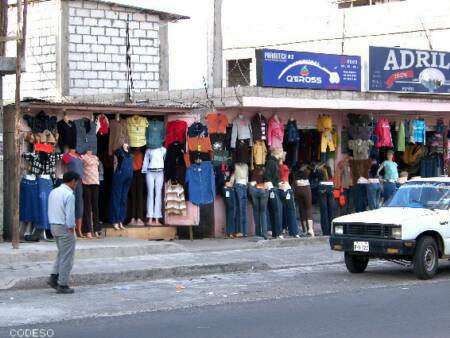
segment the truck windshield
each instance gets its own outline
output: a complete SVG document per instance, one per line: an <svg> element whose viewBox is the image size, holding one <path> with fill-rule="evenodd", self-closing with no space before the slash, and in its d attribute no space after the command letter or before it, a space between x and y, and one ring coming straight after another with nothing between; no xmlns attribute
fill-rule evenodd
<svg viewBox="0 0 450 338"><path fill-rule="evenodd" d="M412 182L402 185L387 204L386 207L401 207L416 208L439 209L443 210L449 208L450 204L450 183L434 182Z"/></svg>

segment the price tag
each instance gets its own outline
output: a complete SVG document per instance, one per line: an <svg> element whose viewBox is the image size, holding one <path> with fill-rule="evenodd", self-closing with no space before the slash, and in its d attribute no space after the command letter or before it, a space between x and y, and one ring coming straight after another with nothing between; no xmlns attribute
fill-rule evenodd
<svg viewBox="0 0 450 338"><path fill-rule="evenodd" d="M274 192L272 192L271 191L270 196L271 199L275 198L275 196Z"/></svg>
<svg viewBox="0 0 450 338"><path fill-rule="evenodd" d="M289 192L286 196L286 200L290 200L291 198L291 196Z"/></svg>
<svg viewBox="0 0 450 338"><path fill-rule="evenodd" d="M230 196L230 191L226 191L225 196L225 197L229 198Z"/></svg>

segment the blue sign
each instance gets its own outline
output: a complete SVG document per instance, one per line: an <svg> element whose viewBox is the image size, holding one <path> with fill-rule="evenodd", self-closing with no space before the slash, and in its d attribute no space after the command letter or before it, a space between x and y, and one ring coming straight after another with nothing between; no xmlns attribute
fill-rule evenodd
<svg viewBox="0 0 450 338"><path fill-rule="evenodd" d="M417 50L400 48L370 47L369 52L369 91L376 91L407 92L422 93L450 93L450 53L434 51Z"/></svg>
<svg viewBox="0 0 450 338"><path fill-rule="evenodd" d="M358 56L348 56L338 55L288 51L268 49L256 50L258 86L269 87L296 88L320 89L361 91L361 58Z"/></svg>

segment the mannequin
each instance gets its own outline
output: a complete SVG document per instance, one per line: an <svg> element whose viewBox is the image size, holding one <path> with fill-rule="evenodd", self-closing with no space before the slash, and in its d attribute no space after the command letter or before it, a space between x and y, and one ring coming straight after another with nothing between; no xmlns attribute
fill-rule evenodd
<svg viewBox="0 0 450 338"><path fill-rule="evenodd" d="M312 194L309 180L306 173L307 168L308 167L304 165L294 172L295 192L296 199L300 213L303 232L308 236L314 237L313 221L312 216Z"/></svg>
<svg viewBox="0 0 450 338"><path fill-rule="evenodd" d="M92 234L94 234L96 238L100 237L99 218L99 209L98 205L99 199L99 160L97 156L93 155L92 150L88 150L85 155L81 156L84 168L84 173L82 181L83 185L83 202L84 206L83 219L83 233L85 233L87 238L92 238Z"/></svg>
<svg viewBox="0 0 450 338"><path fill-rule="evenodd" d="M82 183L80 180L74 190L75 198L75 214L76 234L78 237L83 238L82 230L83 204L83 192ZM69 149L69 152L63 156L63 161L67 166L69 171L76 172L82 180L84 176L83 162L80 156L75 149Z"/></svg>
<svg viewBox="0 0 450 338"><path fill-rule="evenodd" d="M113 175L112 186L111 201L110 220L115 230L126 230L122 223L125 221L129 189L131 185L133 174L133 162L131 154L129 152L129 145L125 142L120 148L115 151L115 155L117 159L117 165Z"/></svg>
<svg viewBox="0 0 450 338"><path fill-rule="evenodd" d="M142 166L142 173L146 175L147 188L148 192L147 199L147 217L148 219L147 226L156 225L161 226L163 224L159 221L162 217L162 195L164 179L164 162L166 154L166 148L162 147L154 149L147 148Z"/></svg>

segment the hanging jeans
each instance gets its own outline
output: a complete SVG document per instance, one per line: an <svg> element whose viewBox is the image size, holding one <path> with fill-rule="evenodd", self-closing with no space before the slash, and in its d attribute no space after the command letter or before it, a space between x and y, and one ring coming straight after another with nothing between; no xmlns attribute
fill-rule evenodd
<svg viewBox="0 0 450 338"><path fill-rule="evenodd" d="M249 193L251 197L255 227L255 232L256 236L267 238L267 209L269 194L267 190L263 189L259 189L253 186L249 186Z"/></svg>
<svg viewBox="0 0 450 338"><path fill-rule="evenodd" d="M334 217L336 210L336 202L334 198L334 187L331 185L325 185L321 184L319 187L320 201L321 226L323 235L330 235L331 223Z"/></svg>
<svg viewBox="0 0 450 338"><path fill-rule="evenodd" d="M272 235L275 238L281 235L282 231L282 205L278 194L276 189L269 189L268 212L268 217L271 225Z"/></svg>
<svg viewBox="0 0 450 338"><path fill-rule="evenodd" d="M76 186L74 191L75 197L75 218L78 219L82 219L83 215L83 185L81 180L79 180Z"/></svg>
<svg viewBox="0 0 450 338"><path fill-rule="evenodd" d="M353 188L354 193L353 198L355 210L355 212L362 212L367 210L368 203L367 198L368 194L367 193L367 188L368 184L356 184Z"/></svg>
<svg viewBox="0 0 450 338"><path fill-rule="evenodd" d="M296 211L294 195L292 189L289 189L285 191L279 188L278 193L282 206L282 219L283 225L286 225L290 236L294 236L298 235L299 231L296 214Z"/></svg>
<svg viewBox="0 0 450 338"><path fill-rule="evenodd" d="M386 204L396 191L397 189L396 183L392 182L384 182L383 185L383 194L384 204Z"/></svg>
<svg viewBox="0 0 450 338"><path fill-rule="evenodd" d="M131 192L130 207L130 218L138 220L144 220L145 217L144 212L144 175L139 171L134 171L133 176L132 183L130 191Z"/></svg>
<svg viewBox="0 0 450 338"><path fill-rule="evenodd" d="M20 189L19 216L19 220L22 222L30 222L36 224L39 220L39 205L36 203L39 199L39 193L38 184L37 180L29 180L23 177L20 184Z"/></svg>
<svg viewBox="0 0 450 338"><path fill-rule="evenodd" d="M236 194L234 188L226 187L223 190L225 206L226 210L226 234L228 235L233 234L238 232L236 225L237 209Z"/></svg>
<svg viewBox="0 0 450 338"><path fill-rule="evenodd" d="M128 194L132 179L133 172L132 169L132 158L125 158L122 162L121 167L115 171L113 175L111 199L110 220L112 224L115 224L124 222L126 215L126 210L127 204Z"/></svg>
<svg viewBox="0 0 450 338"><path fill-rule="evenodd" d="M245 237L247 234L247 199L248 201L247 194L247 185L243 184L234 184L235 193L236 193L237 216L237 226L238 232L242 233Z"/></svg>
<svg viewBox="0 0 450 338"><path fill-rule="evenodd" d="M162 192L164 181L164 175L163 171L153 172L151 171L146 173L146 180L148 192L147 199L147 218L162 218Z"/></svg>
<svg viewBox="0 0 450 338"><path fill-rule="evenodd" d="M99 209L98 205L99 197L99 185L83 185L83 202L84 206L83 219L83 233L99 232L101 229L99 225Z"/></svg>
<svg viewBox="0 0 450 338"><path fill-rule="evenodd" d="M366 188L367 190L367 198L369 210L372 210L380 208L381 190L382 192L381 184L379 183L369 183Z"/></svg>
<svg viewBox="0 0 450 338"><path fill-rule="evenodd" d="M39 202L39 215L38 222L34 225L38 229L49 230L50 226L48 218L48 198L50 193L53 188L53 183L51 179L49 179L38 177L37 180L38 184Z"/></svg>

